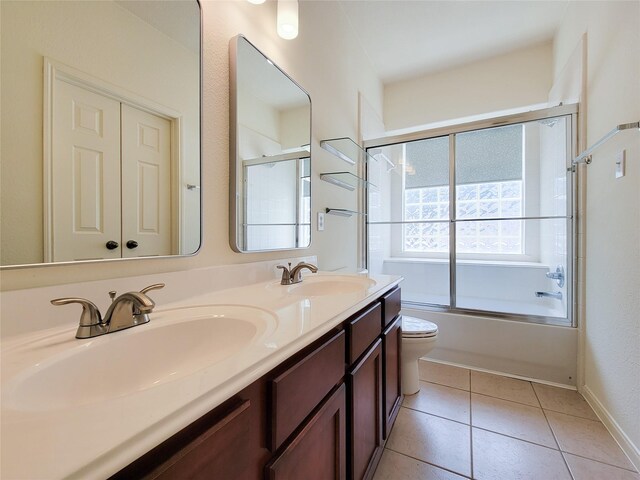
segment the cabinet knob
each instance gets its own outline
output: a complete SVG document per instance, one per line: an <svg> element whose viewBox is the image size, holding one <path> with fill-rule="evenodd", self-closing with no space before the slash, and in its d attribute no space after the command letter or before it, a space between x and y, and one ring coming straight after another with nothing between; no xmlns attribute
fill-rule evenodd
<svg viewBox="0 0 640 480"><path fill-rule="evenodd" d="M137 246L138 248L138 242L137 242L133 240L130 240L126 242L126 247L130 249L135 249Z"/></svg>
<svg viewBox="0 0 640 480"><path fill-rule="evenodd" d="M107 249L112 250L116 249L119 247L119 243L115 241L111 240L105 243L107 244L105 245Z"/></svg>

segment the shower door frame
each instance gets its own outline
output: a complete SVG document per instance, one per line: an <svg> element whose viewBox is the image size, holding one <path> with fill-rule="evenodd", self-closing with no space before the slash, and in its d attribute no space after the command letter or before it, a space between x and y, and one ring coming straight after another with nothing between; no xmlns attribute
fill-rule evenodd
<svg viewBox="0 0 640 480"><path fill-rule="evenodd" d="M579 104L569 104L497 117L369 140L364 142L365 150L439 137L448 136L449 142L449 292L449 305L408 302L402 302L412 308L416 308L504 319L525 322L570 327L577 327L577 315L578 307L576 303L577 275L577 254L578 181L576 169L571 164L577 153ZM542 216L506 218L504 220L532 220L565 219L567 223L567 305L566 318L560 318L529 314L520 314L468 308L460 308L456 306L456 223L469 220L456 220L455 147L456 134L547 119L555 117L568 117L568 126L571 132L567 135L566 166L568 175L566 216ZM370 265L368 242L369 234L368 197L365 206L366 211L365 233L366 267ZM404 221L373 222L370 224L405 224L414 222ZM491 220L503 220L499 217Z"/></svg>

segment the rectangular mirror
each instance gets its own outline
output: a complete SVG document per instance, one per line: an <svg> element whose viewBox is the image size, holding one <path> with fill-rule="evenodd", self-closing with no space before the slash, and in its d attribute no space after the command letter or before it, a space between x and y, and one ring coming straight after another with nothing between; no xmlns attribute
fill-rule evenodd
<svg viewBox="0 0 640 480"><path fill-rule="evenodd" d="M230 245L236 252L249 252L305 248L311 243L311 151L311 99L302 88L244 37L240 35L232 39L230 45Z"/></svg>
<svg viewBox="0 0 640 480"><path fill-rule="evenodd" d="M201 236L200 145L200 75L201 25L199 4L196 0L157 1L0 1L1 42L1 182L0 227L2 231L0 265L13 267L67 262L193 254L199 249Z"/></svg>

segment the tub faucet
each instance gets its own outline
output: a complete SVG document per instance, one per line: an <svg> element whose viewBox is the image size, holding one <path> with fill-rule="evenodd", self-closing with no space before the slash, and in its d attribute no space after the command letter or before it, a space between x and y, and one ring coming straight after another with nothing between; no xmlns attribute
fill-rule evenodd
<svg viewBox="0 0 640 480"><path fill-rule="evenodd" d="M312 273L316 273L318 269L315 265L303 262L299 262L295 267L291 268L291 263L288 263L288 268L283 265L277 265L277 268L283 270L281 281L281 285L287 285L296 284L302 282L302 278L301 273L302 269L309 269Z"/></svg>
<svg viewBox="0 0 640 480"><path fill-rule="evenodd" d="M556 292L552 292L536 291L535 296L539 298L542 297L549 297L554 298L560 300L562 300L563 296L561 291Z"/></svg>
<svg viewBox="0 0 640 480"><path fill-rule="evenodd" d="M155 306L155 302L145 294L149 291L165 287L163 283L150 285L139 292L127 292L116 298L116 291L109 292L112 302L103 319L97 306L91 301L81 298L60 298L51 300L52 304L57 306L78 303L83 307L76 337L80 339L91 338L150 322L149 315Z"/></svg>

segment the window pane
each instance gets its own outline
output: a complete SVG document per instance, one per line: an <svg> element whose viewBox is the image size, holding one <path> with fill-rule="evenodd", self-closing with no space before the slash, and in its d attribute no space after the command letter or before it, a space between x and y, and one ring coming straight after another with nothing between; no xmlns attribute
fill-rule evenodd
<svg viewBox="0 0 640 480"><path fill-rule="evenodd" d="M566 318L569 279L565 278L561 287L556 279L547 278L546 273L555 272L558 266L567 273L567 252L566 247L568 219L477 221L456 223L457 262L456 267L456 307L499 312ZM497 254L508 253L522 253L522 238L527 238L530 245L535 244L536 248L531 253L529 261L510 262L486 260L482 262L467 257L463 253L475 253L481 250Z"/></svg>

